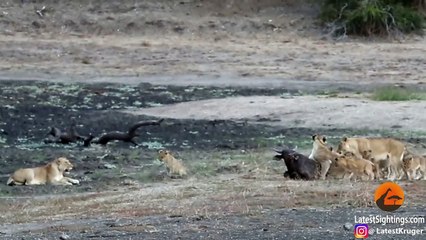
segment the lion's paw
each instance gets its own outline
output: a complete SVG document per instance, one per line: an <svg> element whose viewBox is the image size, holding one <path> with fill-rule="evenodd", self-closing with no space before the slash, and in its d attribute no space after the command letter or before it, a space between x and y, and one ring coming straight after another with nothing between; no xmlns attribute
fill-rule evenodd
<svg viewBox="0 0 426 240"><path fill-rule="evenodd" d="M80 181L75 179L70 179L69 181L74 185L79 185L80 183Z"/></svg>

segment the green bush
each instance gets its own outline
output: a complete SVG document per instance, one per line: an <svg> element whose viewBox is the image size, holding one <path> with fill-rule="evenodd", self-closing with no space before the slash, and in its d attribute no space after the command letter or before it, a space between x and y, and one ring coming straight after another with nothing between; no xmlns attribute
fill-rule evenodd
<svg viewBox="0 0 426 240"><path fill-rule="evenodd" d="M411 7L415 1L389 0L324 0L320 17L324 23L327 23L339 27L334 27L335 34L340 35L344 33L368 36L377 35L385 35L397 31L407 33L416 31L420 33L423 27L425 19L423 14L415 8Z"/></svg>
<svg viewBox="0 0 426 240"><path fill-rule="evenodd" d="M400 101L419 100L426 100L426 94L412 90L404 89L405 88L391 87L384 87L378 89L373 93L372 98L373 100L380 101Z"/></svg>

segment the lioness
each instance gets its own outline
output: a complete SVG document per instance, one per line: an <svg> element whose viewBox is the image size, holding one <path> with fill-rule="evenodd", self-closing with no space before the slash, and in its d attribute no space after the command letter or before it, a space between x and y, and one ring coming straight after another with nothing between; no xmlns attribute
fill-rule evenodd
<svg viewBox="0 0 426 240"><path fill-rule="evenodd" d="M408 180L416 180L421 179L426 180L426 156L422 156L414 155L410 153L408 153L408 154L404 156L403 163L403 168ZM419 171L419 175L417 175L418 170Z"/></svg>
<svg viewBox="0 0 426 240"><path fill-rule="evenodd" d="M66 177L62 175L72 170L73 166L67 158L63 157L59 157L51 162L44 166L32 168L24 168L16 170L9 178L6 185L40 185L44 184L63 185L68 185L79 184L78 180Z"/></svg>
<svg viewBox="0 0 426 240"><path fill-rule="evenodd" d="M320 163L321 167L320 178L324 180L326 177L326 175L329 170L331 165L340 154L339 154L335 152L330 148L326 145L326 138L320 135L314 135L312 136L313 142L313 148L309 158L315 160Z"/></svg>
<svg viewBox="0 0 426 240"><path fill-rule="evenodd" d="M387 179L392 180L398 177L402 177L399 173L402 168L402 162L404 154L405 148L405 144L397 140L390 138L350 138L344 137L341 141L338 147L338 153L350 152L354 153L358 158L362 158L363 153L371 150L371 158L374 159L374 163L377 169L376 174L376 178L380 178L381 173L380 170L380 162L383 162L383 166L388 169Z"/></svg>
<svg viewBox="0 0 426 240"><path fill-rule="evenodd" d="M359 177L364 181L366 176L370 180L374 180L374 176L375 164L370 161L362 158L358 158L352 153L349 152L335 159L337 166L344 168L347 173L350 173L350 179L352 178L354 174Z"/></svg>
<svg viewBox="0 0 426 240"><path fill-rule="evenodd" d="M181 162L182 161L177 160L168 150L159 150L158 155L159 153L159 160L165 164L169 177L173 177L177 175L181 177L185 176L187 175L187 171L186 169Z"/></svg>

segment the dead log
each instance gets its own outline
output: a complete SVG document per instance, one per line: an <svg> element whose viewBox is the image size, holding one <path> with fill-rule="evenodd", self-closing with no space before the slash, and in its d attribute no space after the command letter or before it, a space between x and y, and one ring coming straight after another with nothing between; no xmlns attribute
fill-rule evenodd
<svg viewBox="0 0 426 240"><path fill-rule="evenodd" d="M75 123L72 123L70 127L66 133L62 133L61 130L55 127L51 127L51 129L47 135L48 135L46 139L44 139L45 144L46 143L56 143L67 144L72 143L83 140L86 138L79 134L75 128Z"/></svg>
<svg viewBox="0 0 426 240"><path fill-rule="evenodd" d="M136 133L137 129L141 127L148 126L160 125L161 123L164 119L161 119L157 121L144 121L138 122L130 127L128 131L126 132L118 132L118 131L106 133L93 142L98 144L105 145L109 142L112 141L116 140L120 141L133 143L135 145L139 145L132 139L140 135ZM90 146L90 139L89 141L85 141L85 146Z"/></svg>
<svg viewBox="0 0 426 240"><path fill-rule="evenodd" d="M84 146L83 144L84 147L88 147L90 146L92 141L94 138L94 137L91 133L89 136L85 138L83 142L84 142Z"/></svg>

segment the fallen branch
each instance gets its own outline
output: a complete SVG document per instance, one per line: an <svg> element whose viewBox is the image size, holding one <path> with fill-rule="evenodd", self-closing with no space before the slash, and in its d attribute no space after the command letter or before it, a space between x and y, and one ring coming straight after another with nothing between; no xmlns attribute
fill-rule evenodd
<svg viewBox="0 0 426 240"><path fill-rule="evenodd" d="M136 132L137 129L141 127L146 126L160 125L160 123L165 119L161 119L157 121L142 121L137 123L133 125L129 128L128 132L110 132L103 135L93 142L97 144L106 145L108 142L116 140L120 141L133 143L134 145L138 145L137 143L133 141L133 138L139 136ZM90 146L91 141L90 137L94 138L92 137L94 136L90 136L89 137L85 142L85 146Z"/></svg>
<svg viewBox="0 0 426 240"><path fill-rule="evenodd" d="M348 7L348 4L346 2L345 4L340 10L338 18L336 19L332 22L327 24L327 28L328 30L326 35L334 37L337 41L341 40L347 37L347 30L346 23L345 21L341 22L344 10Z"/></svg>
<svg viewBox="0 0 426 240"><path fill-rule="evenodd" d="M45 10L46 12L46 6L43 6L40 10L36 10L36 13L42 18L44 15Z"/></svg>
<svg viewBox="0 0 426 240"><path fill-rule="evenodd" d="M55 127L51 127L51 129L46 139L44 139L44 143L56 143L67 144L76 142L85 139L85 137L84 137L79 134L78 133L75 128L75 123L73 123L70 127L66 133L62 133L61 130Z"/></svg>

